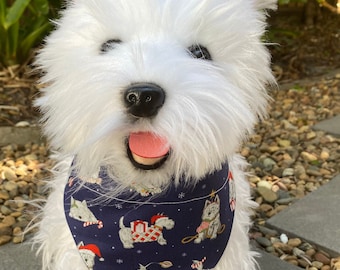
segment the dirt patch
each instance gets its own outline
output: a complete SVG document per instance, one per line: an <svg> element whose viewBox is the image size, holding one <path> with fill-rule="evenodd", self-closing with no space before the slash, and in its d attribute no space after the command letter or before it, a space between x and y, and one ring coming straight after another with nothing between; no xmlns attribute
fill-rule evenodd
<svg viewBox="0 0 340 270"><path fill-rule="evenodd" d="M312 80L314 76L320 76L340 67L340 15L334 14L327 10L321 10L312 26L307 26L304 22L304 9L300 6L295 7L282 7L276 12L272 13L269 20L270 26L270 31L268 34L268 39L277 44L269 46L273 59L273 68L280 82L291 81L308 77Z"/></svg>
<svg viewBox="0 0 340 270"><path fill-rule="evenodd" d="M6 69L0 69L0 126L16 126L14 125L25 126L37 123L39 113L36 108L33 107L33 101L38 95L38 89L35 83L37 80L37 75L33 73L29 66L25 66L21 67L17 66L13 66Z"/></svg>

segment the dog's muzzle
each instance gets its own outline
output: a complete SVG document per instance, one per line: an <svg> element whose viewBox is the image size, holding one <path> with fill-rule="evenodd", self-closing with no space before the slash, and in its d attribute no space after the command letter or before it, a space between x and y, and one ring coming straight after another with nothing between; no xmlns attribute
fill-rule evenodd
<svg viewBox="0 0 340 270"><path fill-rule="evenodd" d="M135 117L140 118L146 118L153 117L157 114L159 110L163 105L165 101L165 91L158 85L151 83L135 83L130 86L125 90L124 95L124 103L128 111L128 113Z"/></svg>
<svg viewBox="0 0 340 270"><path fill-rule="evenodd" d="M145 170L150 170L157 169L163 165L169 154L170 149L166 141L167 140L152 132L145 131L141 132L131 132L127 138L127 153L130 160L135 167ZM155 117L165 101L165 92L159 85L152 83L147 83L135 83L129 86L123 93L125 106L129 115L137 119L144 118L150 118Z"/></svg>

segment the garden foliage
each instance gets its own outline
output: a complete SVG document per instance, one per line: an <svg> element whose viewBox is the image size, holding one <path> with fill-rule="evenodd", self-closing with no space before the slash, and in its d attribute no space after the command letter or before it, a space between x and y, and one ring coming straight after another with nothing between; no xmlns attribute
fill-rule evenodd
<svg viewBox="0 0 340 270"><path fill-rule="evenodd" d="M32 48L41 42L44 37L51 27L50 18L55 17L55 10L60 7L61 0L0 0L0 63L4 66L8 66L16 64L22 64L29 59Z"/></svg>

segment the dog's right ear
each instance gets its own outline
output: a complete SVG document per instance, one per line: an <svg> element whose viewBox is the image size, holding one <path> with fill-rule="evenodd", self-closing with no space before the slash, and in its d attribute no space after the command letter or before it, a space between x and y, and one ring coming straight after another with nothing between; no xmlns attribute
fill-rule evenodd
<svg viewBox="0 0 340 270"><path fill-rule="evenodd" d="M206 209L211 203L211 201L210 200L206 200L205 203L204 209Z"/></svg>

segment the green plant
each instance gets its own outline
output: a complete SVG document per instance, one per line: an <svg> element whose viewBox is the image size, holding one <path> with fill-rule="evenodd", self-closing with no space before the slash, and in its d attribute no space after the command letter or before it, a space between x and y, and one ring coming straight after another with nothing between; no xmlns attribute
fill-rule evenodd
<svg viewBox="0 0 340 270"><path fill-rule="evenodd" d="M55 16L55 8L60 7L60 0L0 0L0 63L5 66L8 66L16 64L23 64L30 56L32 48L37 45L51 28L51 24L48 18Z"/></svg>

